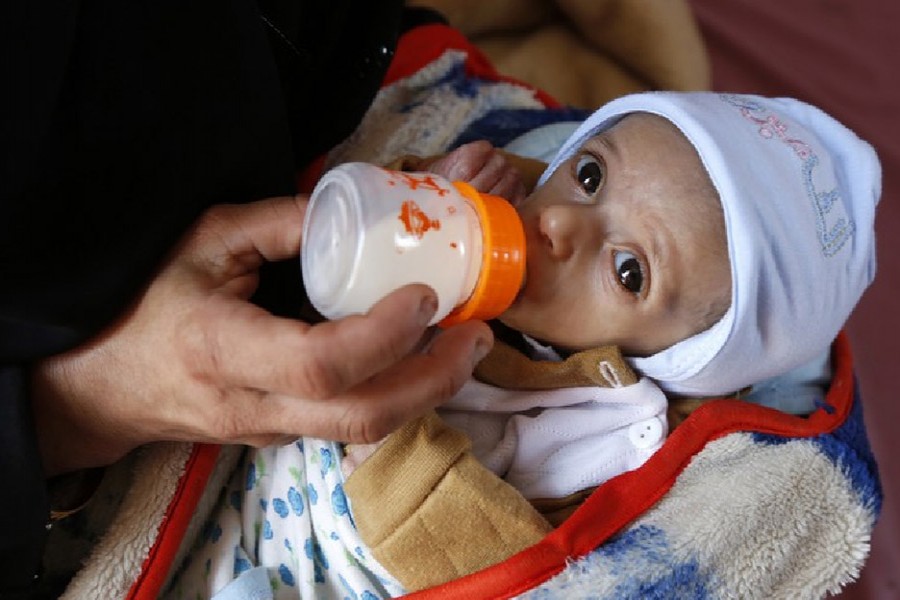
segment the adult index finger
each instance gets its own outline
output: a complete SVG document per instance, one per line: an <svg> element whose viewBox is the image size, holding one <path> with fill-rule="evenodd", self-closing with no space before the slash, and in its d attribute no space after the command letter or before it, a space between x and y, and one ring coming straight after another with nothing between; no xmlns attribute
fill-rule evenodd
<svg viewBox="0 0 900 600"><path fill-rule="evenodd" d="M271 198L241 205L218 205L207 210L199 220L187 240L185 254L188 261L218 280L227 280L255 270L265 261L276 261L297 256L300 251L302 225L307 203L304 195Z"/></svg>
<svg viewBox="0 0 900 600"><path fill-rule="evenodd" d="M323 401L318 401L279 394L261 395L234 407L253 416L245 420L252 423L252 433L256 435L306 435L353 443L371 443L380 439L405 422L446 401L467 381L475 364L491 346L491 330L482 322L470 322L455 326L441 333L427 351L409 356L347 392Z"/></svg>
<svg viewBox="0 0 900 600"><path fill-rule="evenodd" d="M336 423L339 439L357 443L372 443L379 440L405 422L422 414L428 409L441 405L454 396L470 377L475 366L489 351L493 340L489 327L481 322L467 322L442 332L425 352L409 356L353 390L340 400L348 407L345 416Z"/></svg>

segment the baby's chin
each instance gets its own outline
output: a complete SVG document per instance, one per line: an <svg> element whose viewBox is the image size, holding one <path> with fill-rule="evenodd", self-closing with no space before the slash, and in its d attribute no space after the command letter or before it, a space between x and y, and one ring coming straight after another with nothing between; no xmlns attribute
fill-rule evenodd
<svg viewBox="0 0 900 600"><path fill-rule="evenodd" d="M545 317L540 310L543 304L536 292L528 287L528 276L526 271L521 287L510 306L496 319L505 325L521 333L534 337L536 332L534 325L543 321Z"/></svg>
<svg viewBox="0 0 900 600"><path fill-rule="evenodd" d="M519 332L533 337L531 330L527 325L527 320L521 318L522 313L518 297L509 308L496 318L497 320L507 327Z"/></svg>
<svg viewBox="0 0 900 600"><path fill-rule="evenodd" d="M518 331L520 331L519 327L516 326L515 311L515 303L503 313L495 319L500 322L504 325Z"/></svg>

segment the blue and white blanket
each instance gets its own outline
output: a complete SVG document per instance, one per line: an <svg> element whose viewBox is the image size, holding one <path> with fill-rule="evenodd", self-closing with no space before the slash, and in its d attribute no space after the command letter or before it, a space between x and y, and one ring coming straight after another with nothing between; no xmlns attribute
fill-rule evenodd
<svg viewBox="0 0 900 600"><path fill-rule="evenodd" d="M870 535L882 503L877 469L866 438L859 393L855 386L848 342L843 335L835 342L833 383L813 400L817 408L809 417L794 417L759 405L729 400L709 402L691 415L644 466L604 483L572 517L536 546L482 572L418 594L422 597L497 598L817 598L835 592L858 575L869 552ZM536 125L581 119L583 112L546 108L528 88L478 78L466 71L467 52L450 50L421 70L383 89L357 132L330 155L329 164L358 160L381 163L404 154L431 155L474 138L487 138L502 146ZM185 481L196 476L197 449L185 444L156 447L138 459L132 488L110 529L67 591L65 598L149 597L176 574L192 567L183 560L197 541L222 534L203 525L216 503L236 502L235 489L218 494L234 471L235 457L230 451L199 479L207 497L188 506L194 517L187 527L173 527ZM352 523L336 493L337 479L326 497L317 496L316 507L345 519L306 543L279 547L282 557L265 574L294 597L320 597L315 586L326 578L315 544L352 538ZM261 490L256 502L265 501L273 518L314 509L305 473L282 490ZM327 586L333 598L380 597L398 592L352 543L347 561L356 561L382 585L365 587L332 580ZM327 447L304 448L306 469L322 471ZM238 487L261 482L258 464L232 478ZM267 533L263 521L243 525L264 545ZM249 557L240 555L231 564L239 574ZM163 552L160 548L174 545L177 551Z"/></svg>

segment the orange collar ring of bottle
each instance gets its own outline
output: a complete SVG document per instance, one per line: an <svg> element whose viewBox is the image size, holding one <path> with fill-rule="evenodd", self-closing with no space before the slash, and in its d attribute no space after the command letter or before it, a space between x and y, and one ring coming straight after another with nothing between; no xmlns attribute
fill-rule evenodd
<svg viewBox="0 0 900 600"><path fill-rule="evenodd" d="M478 215L483 237L481 271L470 297L439 322L440 327L448 327L471 319L486 320L499 316L512 304L520 290L525 273L525 235L523 225L514 207L503 198L480 193L467 183L457 181L452 184L471 204Z"/></svg>

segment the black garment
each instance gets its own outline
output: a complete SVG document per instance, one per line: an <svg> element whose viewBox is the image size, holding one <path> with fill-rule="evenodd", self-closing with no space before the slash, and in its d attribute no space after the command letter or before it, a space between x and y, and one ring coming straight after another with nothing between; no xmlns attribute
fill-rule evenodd
<svg viewBox="0 0 900 600"><path fill-rule="evenodd" d="M351 132L378 86L395 46L402 7L401 1L332 0L322 3L266 0L259 9L252 0L206 0L98 1L29 0L4 2L0 11L0 318L0 582L0 596L27 590L37 571L44 542L48 505L28 400L27 373L31 361L78 346L120 314L178 238L207 206L293 193L295 169ZM302 296L298 267L292 264L282 269L282 281L265 272L262 288L289 299Z"/></svg>
<svg viewBox="0 0 900 600"><path fill-rule="evenodd" d="M538 360L538 353L534 346L527 341L524 334L506 325L498 320L492 320L488 322L496 339L504 342L532 360ZM577 352L539 340L535 339L539 344L551 348L560 358L565 359Z"/></svg>

